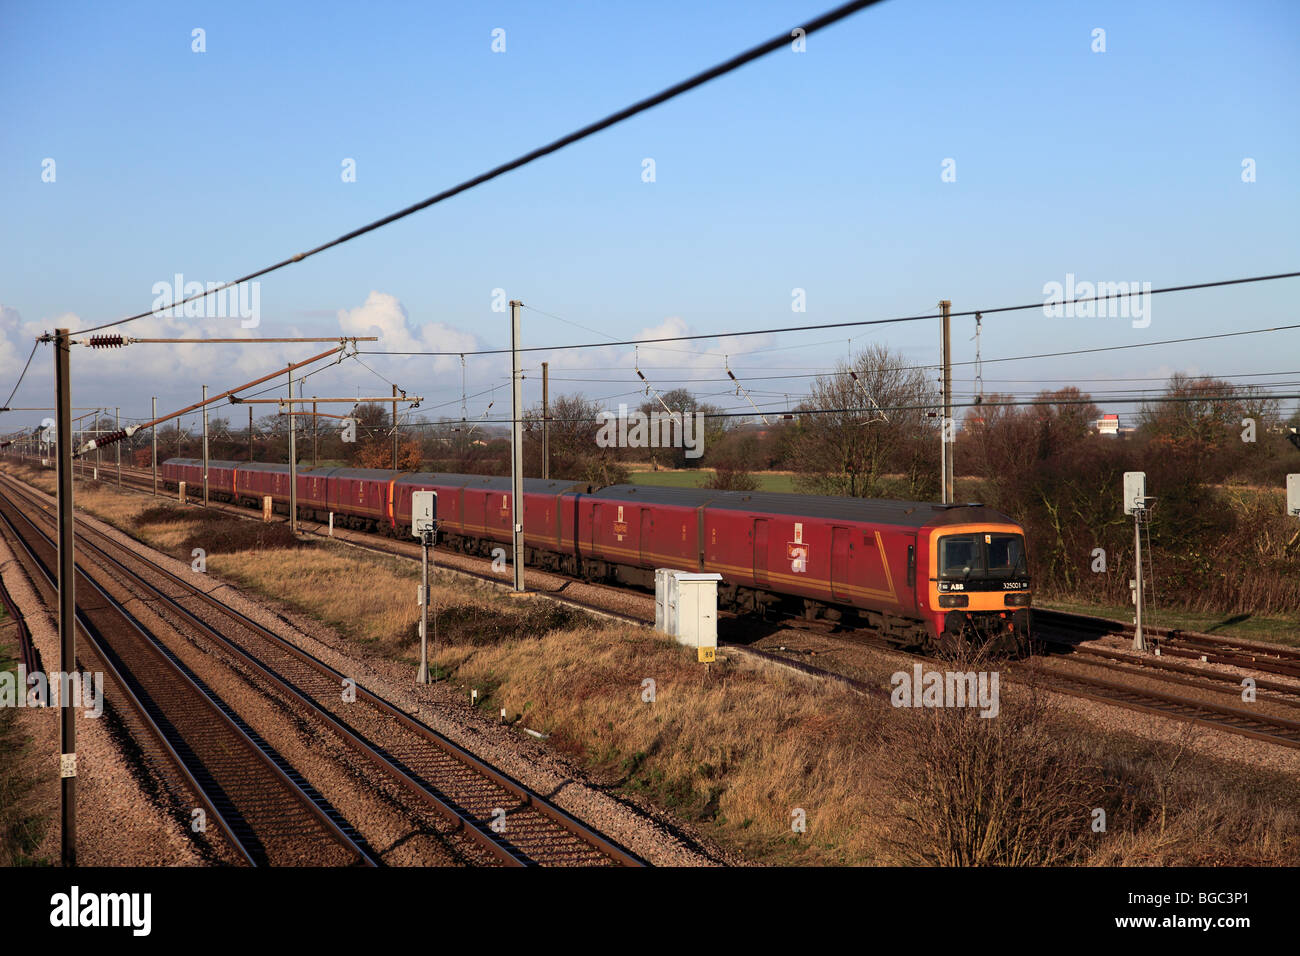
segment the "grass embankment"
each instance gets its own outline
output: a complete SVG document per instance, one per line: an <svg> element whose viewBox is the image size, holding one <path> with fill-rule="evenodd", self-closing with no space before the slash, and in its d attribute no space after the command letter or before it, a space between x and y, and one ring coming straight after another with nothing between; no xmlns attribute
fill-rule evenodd
<svg viewBox="0 0 1300 956"><path fill-rule="evenodd" d="M486 714L505 708L512 723L550 734L548 742L616 791L649 799L697 825L704 834L766 863L1294 864L1300 860L1300 829L1294 780L1269 772L1218 763L1181 748L1100 731L1025 695L1004 691L1000 717L985 720L966 710L903 710L783 670L724 660L705 668L687 651L645 629L600 623L541 599L521 601L442 572L435 581L439 673L467 699L473 687ZM292 543L276 528L103 488L79 490L79 504L186 562L203 546L209 570L337 627L364 652L415 664L417 564L324 542ZM1098 808L1106 812L1106 832L1094 832Z"/></svg>
<svg viewBox="0 0 1300 956"><path fill-rule="evenodd" d="M40 779L38 762L30 748L30 739L19 724L19 710L12 706L0 706L0 867L50 865L51 861L35 855L50 822L37 808L35 797L36 785ZM0 604L0 674L8 674L4 679L14 694L27 692L17 682L18 649L15 630L4 607Z"/></svg>

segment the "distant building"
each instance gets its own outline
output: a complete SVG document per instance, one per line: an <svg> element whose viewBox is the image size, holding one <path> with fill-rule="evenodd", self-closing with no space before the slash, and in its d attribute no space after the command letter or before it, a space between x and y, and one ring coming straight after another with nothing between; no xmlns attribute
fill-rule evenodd
<svg viewBox="0 0 1300 956"><path fill-rule="evenodd" d="M1094 423L1098 435L1117 436L1120 434L1120 427L1119 416L1116 414L1105 414Z"/></svg>

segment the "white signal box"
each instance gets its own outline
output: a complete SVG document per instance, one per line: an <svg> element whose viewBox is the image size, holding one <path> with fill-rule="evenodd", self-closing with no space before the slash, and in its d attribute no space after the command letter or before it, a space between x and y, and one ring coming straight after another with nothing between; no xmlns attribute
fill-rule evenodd
<svg viewBox="0 0 1300 956"><path fill-rule="evenodd" d="M674 637L678 643L697 648L697 659L704 662L714 661L717 643L717 587L723 576L715 573L700 573L661 568L656 570L656 629Z"/></svg>
<svg viewBox="0 0 1300 956"><path fill-rule="evenodd" d="M437 512L437 493L432 491L414 491L412 495L412 509L411 532L414 537L422 537L426 531L435 531Z"/></svg>
<svg viewBox="0 0 1300 956"><path fill-rule="evenodd" d="M1300 473L1287 474L1286 489L1287 487L1287 514L1295 516L1300 516Z"/></svg>
<svg viewBox="0 0 1300 956"><path fill-rule="evenodd" d="M1124 513L1132 516L1136 511L1145 509L1146 490L1145 485L1145 472L1125 472L1123 478L1123 495Z"/></svg>

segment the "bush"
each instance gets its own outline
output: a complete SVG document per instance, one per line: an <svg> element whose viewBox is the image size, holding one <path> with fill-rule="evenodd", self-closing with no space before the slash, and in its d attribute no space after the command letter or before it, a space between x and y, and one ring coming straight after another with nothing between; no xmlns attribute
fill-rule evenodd
<svg viewBox="0 0 1300 956"><path fill-rule="evenodd" d="M1003 865L1008 866L1057 865L1075 861L1085 855L1092 808L1098 806L1103 784L1099 769L1090 765L1083 753L1063 742L1043 696L1033 692L1027 701L1002 702L996 717L981 717L974 708L938 708L900 712L882 730L884 752L898 755L884 766L895 800L895 813L903 838L891 841L904 862L926 865L955 866ZM963 671L987 669L989 664L972 655L945 663L944 668Z"/></svg>

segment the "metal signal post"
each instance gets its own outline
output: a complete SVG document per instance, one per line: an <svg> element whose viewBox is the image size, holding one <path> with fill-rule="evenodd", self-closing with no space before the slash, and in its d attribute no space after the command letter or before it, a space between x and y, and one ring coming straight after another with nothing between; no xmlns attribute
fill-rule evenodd
<svg viewBox="0 0 1300 956"><path fill-rule="evenodd" d="M944 407L941 434L942 443L941 452L942 475L941 502L952 503L954 499L954 476L953 461L955 449L955 431L952 419L950 323L950 300L941 300L939 304L942 315L942 382Z"/></svg>
<svg viewBox="0 0 1300 956"><path fill-rule="evenodd" d="M430 601L429 573L432 549L434 545L436 532L432 529L421 532L422 556L421 619L420 659L416 682L424 684L429 682L428 667L428 612Z"/></svg>
<svg viewBox="0 0 1300 956"><path fill-rule="evenodd" d="M289 414L289 464L290 468L289 511L289 520L291 533L297 535L297 497L296 493L297 465L295 415ZM288 397L293 400L293 365L287 368L288 384ZM290 404L290 413L294 409Z"/></svg>
<svg viewBox="0 0 1300 956"><path fill-rule="evenodd" d="M421 611L420 636L420 660L416 679L419 684L429 683L428 666L428 638L429 630L428 611L431 600L429 573L432 551L436 540L437 522L437 493L430 491L416 491L412 493L411 512L411 533L420 540L422 547L422 583L418 594Z"/></svg>
<svg viewBox="0 0 1300 956"><path fill-rule="evenodd" d="M203 487L203 504L205 508L209 506L209 477L208 473L209 455L208 408L207 409L208 389L207 385L202 385L202 443L203 465L202 469Z"/></svg>
<svg viewBox="0 0 1300 956"><path fill-rule="evenodd" d="M58 580L59 602L58 621L62 672L69 677L76 672L75 622L75 573L72 464L73 439L71 411L69 352L70 346L68 329L57 329L54 336L56 391L56 467L58 534ZM76 866L76 777L77 771L75 709L60 695L61 754L60 758L62 862L64 866ZM71 680L61 683L61 690L71 686Z"/></svg>
<svg viewBox="0 0 1300 956"><path fill-rule="evenodd" d="M542 362L542 468L541 477L549 480L549 362Z"/></svg>
<svg viewBox="0 0 1300 956"><path fill-rule="evenodd" d="M156 497L157 493L157 427L155 424L151 429L152 455L152 482L153 480L152 492ZM157 397L152 397L152 412L151 417L157 419Z"/></svg>
<svg viewBox="0 0 1300 956"><path fill-rule="evenodd" d="M1142 617L1144 600L1143 575L1143 566L1141 548L1141 524L1150 518L1148 502L1155 501L1154 497L1146 495L1145 472L1125 472L1123 478L1123 504L1125 513L1134 516L1135 536L1135 576L1132 580L1132 585L1135 607L1133 651L1142 651L1146 650L1142 626Z"/></svg>
<svg viewBox="0 0 1300 956"><path fill-rule="evenodd" d="M512 482L512 503L511 507L513 586L515 592L524 592L523 565L523 464L522 441L522 377L520 365L519 345L520 333L519 309L522 304L520 300L511 300L509 304L511 309L512 389L512 419L511 442Z"/></svg>

